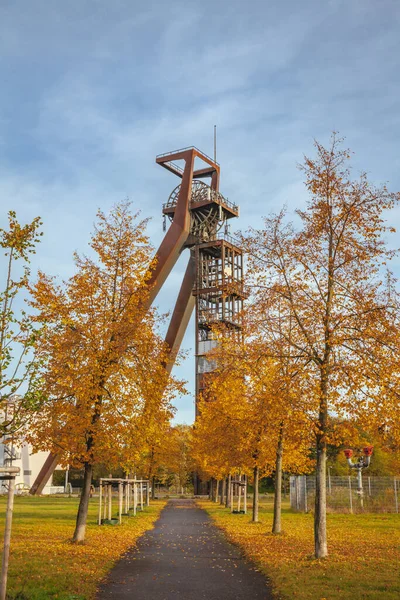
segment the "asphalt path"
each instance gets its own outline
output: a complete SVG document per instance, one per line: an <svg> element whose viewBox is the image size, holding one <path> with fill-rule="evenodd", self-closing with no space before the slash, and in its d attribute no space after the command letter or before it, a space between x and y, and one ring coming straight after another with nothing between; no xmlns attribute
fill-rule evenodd
<svg viewBox="0 0 400 600"><path fill-rule="evenodd" d="M201 600L272 600L273 596L266 578L248 561L243 557L238 549L227 541L222 534L214 525L205 511L197 507L193 500L170 500L164 509L154 529L144 534L138 541L137 545L117 563L102 586L97 596L97 600Z"/></svg>

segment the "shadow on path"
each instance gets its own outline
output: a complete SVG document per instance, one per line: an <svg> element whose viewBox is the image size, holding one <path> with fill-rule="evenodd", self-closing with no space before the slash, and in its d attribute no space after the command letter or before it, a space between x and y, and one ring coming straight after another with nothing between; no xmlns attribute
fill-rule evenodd
<svg viewBox="0 0 400 600"><path fill-rule="evenodd" d="M127 553L114 567L101 587L96 600L202 600L272 600L273 597L266 579L252 564L243 558L239 550L227 541L212 522L206 512L196 506L193 500L169 500L153 530L146 533L139 539L137 546Z"/></svg>

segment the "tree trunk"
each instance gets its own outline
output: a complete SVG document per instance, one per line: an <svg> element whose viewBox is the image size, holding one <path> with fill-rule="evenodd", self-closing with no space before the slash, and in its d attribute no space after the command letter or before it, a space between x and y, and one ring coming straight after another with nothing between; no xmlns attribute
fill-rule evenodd
<svg viewBox="0 0 400 600"><path fill-rule="evenodd" d="M327 540L326 517L326 437L328 414L328 362L327 360L321 369L321 392L318 423L319 429L316 438L316 451L317 455L316 468L316 485L315 502L314 525L315 558L323 558L328 555Z"/></svg>
<svg viewBox="0 0 400 600"><path fill-rule="evenodd" d="M224 477L222 481L222 487L220 499L220 504L223 505L224 505L224 499L226 492L226 478Z"/></svg>
<svg viewBox="0 0 400 600"><path fill-rule="evenodd" d="M152 478L152 482L151 497L153 501L155 498L155 476L153 476Z"/></svg>
<svg viewBox="0 0 400 600"><path fill-rule="evenodd" d="M259 470L258 466L255 466L253 472L253 476L254 480L253 484L254 488L253 495L253 500L252 521L254 522L258 522L259 504Z"/></svg>
<svg viewBox="0 0 400 600"><path fill-rule="evenodd" d="M85 462L83 485L77 517L75 530L72 541L76 543L83 542L85 538L86 526L90 494L92 478L93 468L92 464Z"/></svg>
<svg viewBox="0 0 400 600"><path fill-rule="evenodd" d="M277 534L281 533L281 519L282 497L282 467L283 445L283 432L281 427L279 436L277 448L276 453L275 476L274 505L273 524L272 533Z"/></svg>
<svg viewBox="0 0 400 600"><path fill-rule="evenodd" d="M225 504L226 508L230 508L231 506L231 474L228 475L227 485L226 502Z"/></svg>
<svg viewBox="0 0 400 600"><path fill-rule="evenodd" d="M321 435L317 435L317 453L316 476L316 488L315 503L314 526L315 558L323 558L328 555L327 542L326 517L326 445Z"/></svg>

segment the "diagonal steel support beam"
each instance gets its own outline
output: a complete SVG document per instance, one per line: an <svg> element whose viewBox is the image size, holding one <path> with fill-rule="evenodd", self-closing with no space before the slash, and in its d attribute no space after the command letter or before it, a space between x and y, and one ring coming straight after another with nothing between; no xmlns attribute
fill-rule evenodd
<svg viewBox="0 0 400 600"><path fill-rule="evenodd" d="M169 349L169 356L165 366L166 370L170 374L175 363L176 357L178 353L189 322L195 306L195 298L192 294L196 276L196 267L194 254L192 251L190 257L178 296L165 339Z"/></svg>
<svg viewBox="0 0 400 600"><path fill-rule="evenodd" d="M33 495L37 494L41 494L46 484L50 478L56 468L59 461L59 456L55 454L50 453L47 458L38 475L34 483L31 488L29 493Z"/></svg>
<svg viewBox="0 0 400 600"><path fill-rule="evenodd" d="M155 264L152 270L150 278L147 284L150 290L148 301L149 307L153 302L178 259L181 252L188 237L190 229L190 217L189 206L191 195L195 154L194 149L183 152L181 157L185 160L185 166L173 220L155 256Z"/></svg>

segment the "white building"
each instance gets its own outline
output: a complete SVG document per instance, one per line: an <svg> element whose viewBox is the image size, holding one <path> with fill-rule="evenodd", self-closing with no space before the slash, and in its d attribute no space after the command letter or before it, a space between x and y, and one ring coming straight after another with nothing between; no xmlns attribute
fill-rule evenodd
<svg viewBox="0 0 400 600"><path fill-rule="evenodd" d="M15 481L17 489L30 489L41 469L49 453L43 451L35 453L32 452L32 447L23 439L23 435L16 434L4 436L0 438L0 466L6 466L19 467L20 472ZM0 414L0 420L4 422L4 419L9 418L14 408L15 399L9 399L7 404L6 413ZM54 492L52 489L52 477L44 489L42 493L47 494ZM6 493L6 488L0 481L0 493Z"/></svg>
<svg viewBox="0 0 400 600"><path fill-rule="evenodd" d="M48 455L48 452L42 452L32 453L32 448L27 442L21 441L14 443L10 440L5 443L5 439L1 437L0 446L0 466L8 466L19 467L20 472L16 479L16 489L28 489L32 486L44 463ZM47 494L52 493L52 477L45 487L42 493ZM0 493L5 493L5 487L3 490L0 485Z"/></svg>

